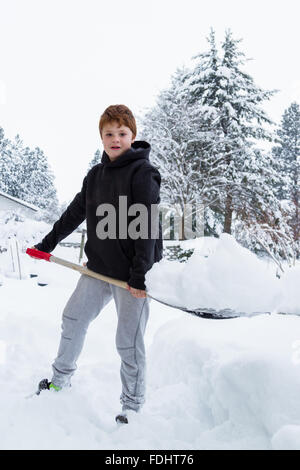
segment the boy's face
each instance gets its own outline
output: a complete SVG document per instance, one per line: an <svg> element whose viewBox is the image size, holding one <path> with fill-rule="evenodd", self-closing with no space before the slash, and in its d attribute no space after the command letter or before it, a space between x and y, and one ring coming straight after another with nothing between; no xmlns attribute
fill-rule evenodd
<svg viewBox="0 0 300 470"><path fill-rule="evenodd" d="M127 150L131 148L131 144L133 143L135 139L131 130L127 127L125 125L119 126L118 122L114 121L103 126L102 131L102 141L105 151L109 157L111 161L115 160L122 154Z"/></svg>

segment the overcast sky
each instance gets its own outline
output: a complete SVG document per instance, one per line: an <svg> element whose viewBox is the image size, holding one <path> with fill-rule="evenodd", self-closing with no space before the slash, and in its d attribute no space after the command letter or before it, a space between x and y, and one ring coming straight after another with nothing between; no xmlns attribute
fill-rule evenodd
<svg viewBox="0 0 300 470"><path fill-rule="evenodd" d="M169 84L171 75L182 65L190 66L192 56L207 49L207 39L211 26L215 31L218 44L223 40L226 28L232 30L234 38L243 38L240 48L252 61L245 67L257 84L265 89L277 89L281 90L265 107L272 119L280 121L283 111L294 101L300 102L299 28L300 0L126 0L0 0L0 123L7 137L13 138L18 132L27 147L39 146L45 152L56 178L56 185L60 202L69 201L79 190L89 162L97 148L102 148L98 130L99 117L106 107L112 104L126 104L135 113L142 113L145 108L154 105L157 93Z"/></svg>

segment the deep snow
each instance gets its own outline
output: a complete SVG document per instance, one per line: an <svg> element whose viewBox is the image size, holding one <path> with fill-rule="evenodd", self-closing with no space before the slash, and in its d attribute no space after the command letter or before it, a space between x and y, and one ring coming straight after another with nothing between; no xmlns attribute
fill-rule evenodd
<svg viewBox="0 0 300 470"><path fill-rule="evenodd" d="M147 287L166 298L173 292L175 301L215 300L215 306L236 302L242 308L244 295L253 306L260 308L274 306L274 286L280 286L272 315L226 320L204 320L151 301L151 313L145 336L147 352L147 401L141 413L133 417L128 426L118 426L114 421L114 416L120 409L119 401L120 387L119 370L120 362L115 348L114 339L117 320L113 302L109 303L90 327L85 344L71 388L58 393L49 391L27 399L41 378L51 378L51 364L56 354L60 335L61 313L75 286L80 274L60 266L42 261L35 261L22 253L21 258L24 280L6 276L11 269L9 254L0 254L0 264L4 281L0 289L1 308L0 323L0 401L2 406L0 425L0 449L300 449L300 319L297 315L285 316L274 313L283 309L290 309L291 313L299 313L299 266L288 271L282 280L276 279L274 266L253 258L251 253L242 251L229 236L219 242L205 247L208 257L203 257L203 241L187 264L163 261L152 268L147 277ZM78 250L58 246L53 254L77 262ZM40 287L36 284L38 279L48 282L48 286ZM38 272L39 278L25 277L33 272ZM233 291L226 290L234 281L237 285ZM241 267L245 274L241 278Z"/></svg>
<svg viewBox="0 0 300 470"><path fill-rule="evenodd" d="M173 262L163 259L160 263L156 263L146 275L147 287L153 296L175 305L189 307L187 308L209 307L217 309L229 308L242 312L286 312L300 315L300 292L299 288L300 270L300 264L291 268L287 267L284 274L277 278L274 263L267 263L242 246L231 236L223 233L218 240L206 237L188 241L188 246L195 248L193 254L186 263Z"/></svg>

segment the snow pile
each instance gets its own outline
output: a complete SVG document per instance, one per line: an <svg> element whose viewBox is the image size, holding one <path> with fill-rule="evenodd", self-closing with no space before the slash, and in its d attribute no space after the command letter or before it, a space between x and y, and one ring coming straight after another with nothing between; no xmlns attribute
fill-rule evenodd
<svg viewBox="0 0 300 470"><path fill-rule="evenodd" d="M147 399L141 413L133 417L129 425L121 427L115 423L114 416L119 410L120 379L119 374L120 361L115 346L117 319L114 303L110 302L90 326L71 389L25 398L34 391L39 381L45 377L51 378L51 365L58 349L62 311L78 280L78 273L54 264L31 260L35 264L39 264L49 270L51 281L45 288L38 287L35 279L20 281L8 278L1 288L0 343L0 398L2 406L0 425L0 449L258 449L300 449L300 320L297 316L263 315L258 317L219 321L200 319L152 301L150 317L145 336L147 355ZM57 247L55 255L75 261L76 249Z"/></svg>
<svg viewBox="0 0 300 470"><path fill-rule="evenodd" d="M22 249L26 248L39 241L51 230L52 226L42 221L35 220L24 217L22 217L17 220L13 218L8 219L7 214L9 213L6 211L0 211L0 246L8 248L9 240L10 239L16 238L18 241Z"/></svg>
<svg viewBox="0 0 300 470"><path fill-rule="evenodd" d="M14 217L10 219L6 216L9 215L7 211L0 211L0 248L3 252L0 251L0 284L4 282L2 275L8 278L23 279L28 279L31 273L38 274L39 280L43 283L47 283L55 280L51 276L51 272L47 266L47 263L41 263L37 261L33 261L29 256L25 254L26 249L37 243L41 242L45 235L52 229L52 225L45 222L31 219L22 216L16 221ZM81 240L81 233L75 231L64 240L66 242L80 244ZM79 252L75 261L78 262ZM71 254L67 251L67 257Z"/></svg>
<svg viewBox="0 0 300 470"><path fill-rule="evenodd" d="M278 311L291 313L300 315L300 265L296 265L295 267L289 269L282 275L280 285L281 283L281 291L282 295L278 307Z"/></svg>
<svg viewBox="0 0 300 470"><path fill-rule="evenodd" d="M299 281L299 267L292 268L283 278L278 279L275 274L275 270L249 250L243 247L231 236L223 233L218 240L214 239L214 249L209 251L208 245L210 240L204 237L196 240L197 245L193 254L184 265L178 262L163 260L153 266L146 276L146 284L150 295L174 305L183 306L190 308L208 307L217 309L230 308L238 311L249 312L259 311L264 312L271 312L281 310L290 313L300 313L300 293L296 286ZM289 299L290 294L293 300Z"/></svg>
<svg viewBox="0 0 300 470"><path fill-rule="evenodd" d="M300 332L299 319L295 317L271 316L265 315L251 319L242 319L223 321L200 320L194 317L188 319L184 317L167 323L156 333L149 355L149 374L151 378L153 411L167 420L170 416L175 418L177 426L177 436L188 438L197 449L232 449L259 448L263 449L296 448L300 449L300 377L299 372L300 362L293 354L293 345Z"/></svg>
<svg viewBox="0 0 300 470"><path fill-rule="evenodd" d="M2 406L0 425L0 449L7 449L287 449L300 449L300 317L276 315L276 311L300 313L299 283L300 265L287 271L280 279L276 278L274 265L265 263L236 243L232 237L223 234L219 240L195 239L195 252L186 264L163 260L155 264L147 276L147 286L156 297L183 305L236 308L250 310L274 307L274 314L219 321L201 319L153 301L145 338L147 354L147 398L141 413L133 416L128 426L118 426L113 419L120 410L119 397L121 389L119 372L120 360L115 347L117 319L114 303L110 302L90 326L71 389L46 393L27 399L42 378L51 378L51 365L57 353L61 329L61 314L79 278L79 273L54 264L35 260L20 252L22 272L36 272L39 277L22 280L4 277L5 282L1 287L0 332L0 399ZM58 246L52 254L78 263L79 250ZM4 275L11 261L7 253L1 253L0 264ZM45 279L48 285L39 288L37 282Z"/></svg>
<svg viewBox="0 0 300 470"><path fill-rule="evenodd" d="M27 269L32 265L29 260L28 256L24 254L25 250L39 241L48 233L52 226L44 222L21 217L17 219L8 217L8 211L0 211L0 246L2 253L0 253L0 285L1 283L1 272L6 278L27 279L30 274L30 269ZM2 278L2 284L4 281Z"/></svg>

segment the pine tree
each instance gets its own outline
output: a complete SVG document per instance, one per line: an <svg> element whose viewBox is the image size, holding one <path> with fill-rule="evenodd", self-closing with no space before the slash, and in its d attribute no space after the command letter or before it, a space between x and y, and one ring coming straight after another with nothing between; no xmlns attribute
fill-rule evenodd
<svg viewBox="0 0 300 470"><path fill-rule="evenodd" d="M93 158L90 162L88 168L89 171L94 166L100 163L101 161L102 155L99 149L98 148L94 154Z"/></svg>
<svg viewBox="0 0 300 470"><path fill-rule="evenodd" d="M0 128L0 189L10 195L23 200L39 207L43 212L43 217L50 221L55 220L59 214L58 201L56 191L54 184L54 177L49 167L47 159L42 150L37 147L32 151L29 147L25 147L19 135L16 136L13 141L4 138L4 131Z"/></svg>
<svg viewBox="0 0 300 470"><path fill-rule="evenodd" d="M233 234L238 241L250 249L267 252L277 263L281 268L281 260L286 259L290 263L294 261L296 254L296 248L288 222L288 212L277 196L276 188L281 184L281 176L278 170L278 166L273 154L271 153L262 152L256 149L253 156L254 162L247 168L249 164L249 159L245 157L245 177L248 181L244 182L248 187L244 194L247 195L247 199L241 198L239 205L236 207L235 212L236 217L233 226Z"/></svg>
<svg viewBox="0 0 300 470"><path fill-rule="evenodd" d="M233 39L230 31L226 32L222 45L223 57L219 57L217 50L214 31L212 29L208 41L210 45L210 51L198 55L193 58L198 59L195 67L186 78L185 87L189 92L191 104L200 104L211 107L215 110L215 118L211 126L212 137L217 134L219 143L213 156L220 162L219 167L222 171L219 173L220 181L223 185L218 205L224 216L224 232L231 233L233 212L239 207L241 196L246 203L250 188L244 175L245 164L245 157L254 162L252 149L253 142L262 139L271 140L271 134L261 126L265 123L271 125L271 121L260 106L263 101L269 99L276 91L265 91L256 86L252 78L241 69L245 63L244 54L238 48L239 40Z"/></svg>
<svg viewBox="0 0 300 470"><path fill-rule="evenodd" d="M290 209L289 223L293 231L294 241L299 243L300 231L300 144L300 106L294 101L284 113L281 122L281 126L277 129L275 142L279 145L274 146L272 150L274 155L277 159L278 164L281 175L281 184L277 186L278 195L281 200L286 200Z"/></svg>
<svg viewBox="0 0 300 470"><path fill-rule="evenodd" d="M23 194L22 195L23 174L23 159L24 151L23 142L18 134L13 141L8 140L6 141L5 150L2 151L1 156L1 189L8 194L14 197L22 198Z"/></svg>
<svg viewBox="0 0 300 470"><path fill-rule="evenodd" d="M25 156L25 162L23 174L27 182L23 188L25 200L37 206L48 214L48 219L55 219L59 211L59 207L56 190L54 183L54 176L50 168L46 157L43 151L38 146L33 150L26 148Z"/></svg>

